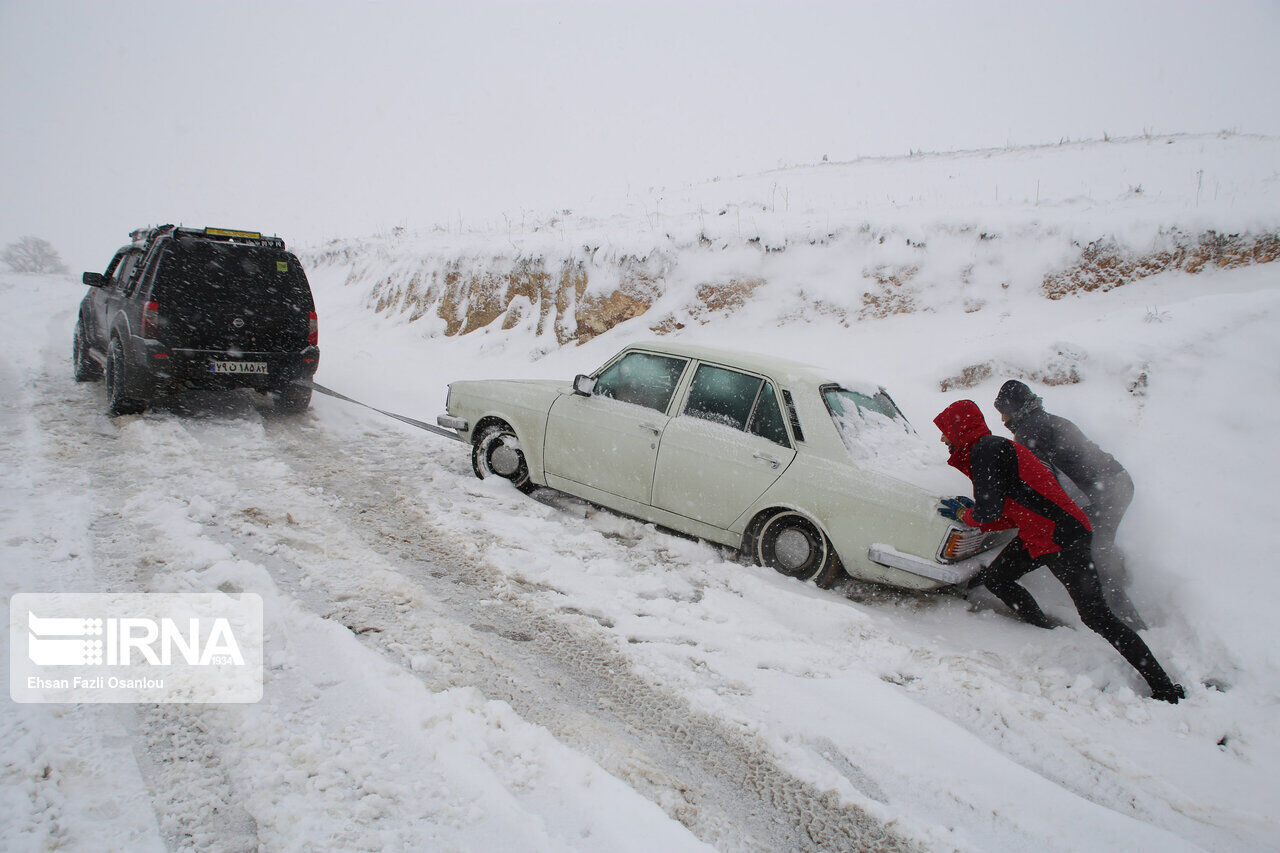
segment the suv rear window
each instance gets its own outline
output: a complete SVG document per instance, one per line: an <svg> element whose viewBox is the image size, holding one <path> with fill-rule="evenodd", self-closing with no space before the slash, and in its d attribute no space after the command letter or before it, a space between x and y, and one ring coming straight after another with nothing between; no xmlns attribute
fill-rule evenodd
<svg viewBox="0 0 1280 853"><path fill-rule="evenodd" d="M284 306L304 315L314 310L311 292L301 265L291 253L276 248L233 244L195 239L179 239L165 249L152 291L152 298L170 302L265 304Z"/></svg>

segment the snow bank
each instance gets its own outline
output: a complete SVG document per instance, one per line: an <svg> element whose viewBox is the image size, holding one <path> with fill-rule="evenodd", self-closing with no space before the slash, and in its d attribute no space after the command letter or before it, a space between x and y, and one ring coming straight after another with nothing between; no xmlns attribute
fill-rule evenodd
<svg viewBox="0 0 1280 853"><path fill-rule="evenodd" d="M1280 216L1276 208L1280 141L1263 137L1222 135L1156 137L1107 142L867 160L790 169L595 203L583 209L455 231L440 229L329 243L305 253L309 266L343 269L347 284L363 292L365 306L416 326L425 335L470 333L482 327L536 337L547 347L585 341L631 319L664 334L766 304L783 323L825 315L845 325L859 320L922 311L1000 311L1032 292L1050 295L1116 287L1168 269L1224 268L1280 259Z"/></svg>

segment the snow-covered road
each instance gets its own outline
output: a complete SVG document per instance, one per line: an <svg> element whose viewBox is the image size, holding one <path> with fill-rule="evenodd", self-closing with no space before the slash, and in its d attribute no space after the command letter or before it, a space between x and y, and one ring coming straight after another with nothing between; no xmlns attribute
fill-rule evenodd
<svg viewBox="0 0 1280 853"><path fill-rule="evenodd" d="M1175 708L1148 701L1138 679L1103 641L1082 628L1052 579L1031 578L1036 594L1073 626L1045 633L949 595L914 596L847 583L828 593L740 562L722 549L674 536L545 490L527 498L504 483L474 479L465 447L322 397L300 418L279 417L250 395L190 394L143 416L108 419L101 387L71 381L69 336L81 290L64 277L0 279L0 542L3 592L256 592L265 599L265 695L258 705L19 705L8 701L0 718L0 845L8 849L519 849L523 850L782 849L1257 849L1280 844L1271 802L1277 736L1261 691L1210 690L1214 640L1187 641L1185 621L1163 614L1148 638L1189 687L1190 699ZM325 327L326 357L352 366L368 340L338 323Z"/></svg>
<svg viewBox="0 0 1280 853"><path fill-rule="evenodd" d="M5 429L19 481L48 498L75 496L75 504L18 520L15 529L57 528L8 540L33 560L61 563L58 573L20 586L24 591L255 591L267 600L266 697L258 706L152 706L139 711L89 705L71 711L84 729L110 723L134 786L132 801L145 813L149 790L159 842L168 847L390 849L453 847L640 849L701 846L687 830L737 849L912 847L867 810L787 773L763 739L693 708L679 693L635 670L599 619L544 595L548 588L514 579L488 565L470 537L435 521L452 510L481 513L511 500L502 486L471 480L463 446L387 429L379 422L326 430L323 417L281 418L247 395L189 394L142 418L107 419L100 390L69 381L60 345L62 313L20 375L4 365ZM74 813L38 807L75 769L34 765L23 768L40 778L22 781L50 839L77 828ZM39 758L65 747L40 718L65 716L63 709L10 705L19 715L15 727ZM74 740L76 753L99 749L96 732ZM31 494L16 493L7 507L31 507Z"/></svg>

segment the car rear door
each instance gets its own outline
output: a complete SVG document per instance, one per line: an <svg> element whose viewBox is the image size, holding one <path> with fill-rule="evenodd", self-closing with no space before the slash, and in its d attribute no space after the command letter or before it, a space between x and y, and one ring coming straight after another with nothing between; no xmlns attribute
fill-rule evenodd
<svg viewBox="0 0 1280 853"><path fill-rule="evenodd" d="M784 422L775 386L766 378L706 363L697 366L683 410L665 428L656 464L652 505L717 527L729 528L784 472L795 456Z"/></svg>
<svg viewBox="0 0 1280 853"><path fill-rule="evenodd" d="M661 438L669 420L667 411L689 360L661 354L629 351L599 373L592 396L565 395L557 399L550 410L545 437L544 466L546 473L647 505L651 499L655 464Z"/></svg>

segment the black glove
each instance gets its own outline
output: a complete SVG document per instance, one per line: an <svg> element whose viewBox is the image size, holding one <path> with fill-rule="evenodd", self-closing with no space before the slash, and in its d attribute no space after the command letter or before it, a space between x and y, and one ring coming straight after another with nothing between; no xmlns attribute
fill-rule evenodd
<svg viewBox="0 0 1280 853"><path fill-rule="evenodd" d="M942 499L941 505L937 510L938 514L948 519L963 523L963 517L966 510L974 506L974 501L968 497L962 496L957 496L953 498Z"/></svg>

